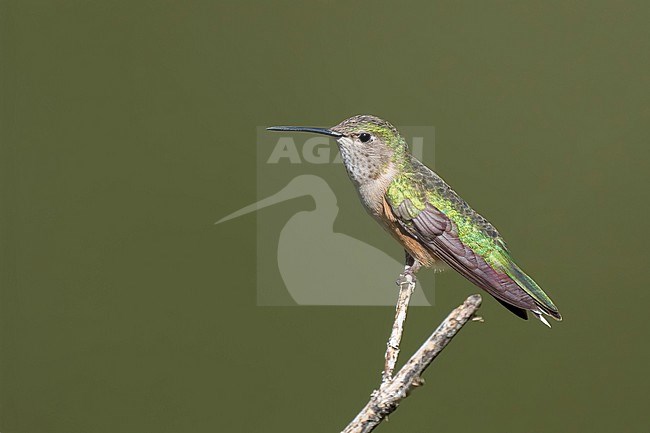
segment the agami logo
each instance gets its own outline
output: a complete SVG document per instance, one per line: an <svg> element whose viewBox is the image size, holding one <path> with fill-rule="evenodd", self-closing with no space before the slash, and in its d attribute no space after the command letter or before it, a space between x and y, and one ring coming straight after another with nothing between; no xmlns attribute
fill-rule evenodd
<svg viewBox="0 0 650 433"><path fill-rule="evenodd" d="M257 152L257 201L220 219L217 225L256 211L257 221L257 305L394 305L397 288L394 282L404 267L403 262L374 245L373 239L360 238L334 229L341 205L362 209L356 194L347 177L335 141L325 137L312 137L289 133L270 133L262 127L258 129ZM432 127L401 127L414 155L419 159L434 152L436 130ZM411 305L432 305L432 299L427 299L419 285L411 298ZM305 203L304 197L310 198L314 204L296 207L296 202ZM364 224L375 223L363 215ZM347 224L336 224L344 230ZM391 253L400 251L393 246ZM387 240L390 235L381 233Z"/></svg>

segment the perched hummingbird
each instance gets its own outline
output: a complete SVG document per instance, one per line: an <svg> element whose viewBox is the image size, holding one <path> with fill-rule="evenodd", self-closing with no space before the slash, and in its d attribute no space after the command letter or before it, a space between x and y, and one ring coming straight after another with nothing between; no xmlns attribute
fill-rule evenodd
<svg viewBox="0 0 650 433"><path fill-rule="evenodd" d="M435 173L411 154L404 139L395 127L386 121L372 115L359 115L350 118L331 128L283 126L267 128L273 131L299 131L328 135L336 139L347 172L358 192L363 206L406 250L406 272L412 275L421 267L438 267L444 263L490 294L509 310L526 320L528 310L550 327L543 315L548 315L557 320L563 320L558 309L540 287L518 267L512 258L503 239L492 225L474 210Z"/></svg>

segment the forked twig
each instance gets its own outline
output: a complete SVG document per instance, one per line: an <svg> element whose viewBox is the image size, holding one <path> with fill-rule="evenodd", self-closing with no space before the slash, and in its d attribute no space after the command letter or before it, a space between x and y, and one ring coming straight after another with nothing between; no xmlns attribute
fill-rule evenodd
<svg viewBox="0 0 650 433"><path fill-rule="evenodd" d="M399 371L394 378L384 380L379 390L375 391L366 405L345 429L342 433L364 433L372 431L384 418L395 410L403 399L407 397L412 389L423 384L421 377L423 373L433 361L467 322L473 317L480 306L482 300L480 295L476 294L467 298L464 303L451 312L447 317Z"/></svg>

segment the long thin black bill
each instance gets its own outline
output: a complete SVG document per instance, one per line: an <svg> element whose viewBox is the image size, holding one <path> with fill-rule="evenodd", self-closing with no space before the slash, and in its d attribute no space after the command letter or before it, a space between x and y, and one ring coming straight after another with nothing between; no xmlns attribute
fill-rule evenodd
<svg viewBox="0 0 650 433"><path fill-rule="evenodd" d="M338 138L343 136L343 134L336 132L326 128L309 127L289 126L277 126L273 127L270 127L266 130L275 131L284 131L303 132L307 132L321 134L330 136Z"/></svg>

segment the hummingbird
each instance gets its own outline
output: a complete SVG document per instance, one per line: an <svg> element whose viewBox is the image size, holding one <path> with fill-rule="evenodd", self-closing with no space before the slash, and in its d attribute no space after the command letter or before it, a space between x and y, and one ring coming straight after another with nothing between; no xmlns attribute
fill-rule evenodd
<svg viewBox="0 0 650 433"><path fill-rule="evenodd" d="M544 314L560 321L562 316L550 298L514 261L504 240L494 226L472 208L440 177L411 154L405 140L394 126L383 119L370 115L356 115L330 128L291 126L279 126L267 128L272 131L291 131L321 134L335 138L346 170L367 212L403 246L406 257L405 274L413 276L422 266L437 268L446 265L492 296L515 315L526 320L528 310L550 328Z"/></svg>

